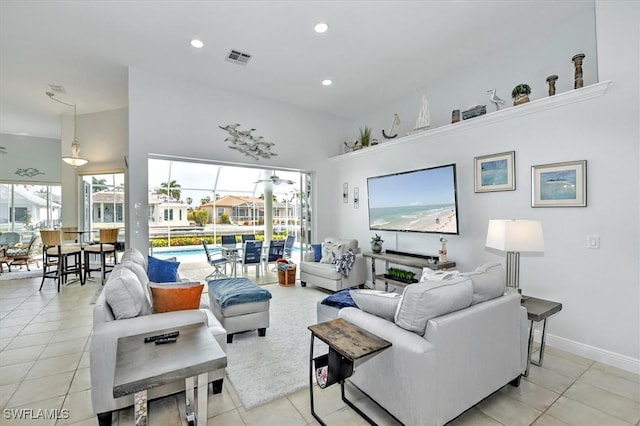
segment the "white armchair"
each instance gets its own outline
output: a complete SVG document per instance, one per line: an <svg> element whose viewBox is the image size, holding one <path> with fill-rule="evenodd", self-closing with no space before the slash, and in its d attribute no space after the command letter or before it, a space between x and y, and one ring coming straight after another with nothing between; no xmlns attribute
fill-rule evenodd
<svg viewBox="0 0 640 426"><path fill-rule="evenodd" d="M323 262L315 262L312 257L306 258L300 264L300 276L301 286L305 287L307 283L336 292L346 288L363 285L366 280L366 263L362 255L356 239L345 240L347 239L326 238L324 244L331 244L334 248L334 255L343 253L351 248L355 254L355 260L351 270L346 277L336 270L336 265L331 263Z"/></svg>

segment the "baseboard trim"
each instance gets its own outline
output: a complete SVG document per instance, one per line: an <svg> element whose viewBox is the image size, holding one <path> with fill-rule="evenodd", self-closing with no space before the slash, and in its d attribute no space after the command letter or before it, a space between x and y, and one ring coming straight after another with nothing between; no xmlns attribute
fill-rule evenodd
<svg viewBox="0 0 640 426"><path fill-rule="evenodd" d="M546 340L546 344L555 348L580 356L615 367L640 375L640 359L637 359L581 343L547 333ZM540 343L541 338L541 330L535 330L534 339Z"/></svg>

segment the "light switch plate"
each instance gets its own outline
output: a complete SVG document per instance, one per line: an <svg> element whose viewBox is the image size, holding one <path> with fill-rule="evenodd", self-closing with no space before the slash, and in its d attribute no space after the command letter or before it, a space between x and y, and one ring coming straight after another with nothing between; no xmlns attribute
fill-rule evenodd
<svg viewBox="0 0 640 426"><path fill-rule="evenodd" d="M598 249L600 248L600 244L599 237L598 235L588 235L587 238L587 248L594 249Z"/></svg>

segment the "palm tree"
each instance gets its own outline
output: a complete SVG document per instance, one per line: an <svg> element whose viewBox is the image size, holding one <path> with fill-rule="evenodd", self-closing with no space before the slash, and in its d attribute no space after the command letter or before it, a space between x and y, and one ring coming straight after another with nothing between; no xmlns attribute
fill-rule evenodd
<svg viewBox="0 0 640 426"><path fill-rule="evenodd" d="M176 180L173 180L168 183L164 182L161 183L161 188L158 189L158 193L161 194L168 195L172 199L176 200L180 200L181 194L181 185L177 184Z"/></svg>
<svg viewBox="0 0 640 426"><path fill-rule="evenodd" d="M92 176L92 192L98 192L103 190L106 188L107 180L103 178L98 179L94 176Z"/></svg>

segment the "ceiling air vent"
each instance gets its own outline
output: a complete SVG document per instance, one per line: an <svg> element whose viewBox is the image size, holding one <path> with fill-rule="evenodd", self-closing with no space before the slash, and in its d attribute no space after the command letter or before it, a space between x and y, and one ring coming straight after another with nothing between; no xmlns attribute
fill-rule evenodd
<svg viewBox="0 0 640 426"><path fill-rule="evenodd" d="M252 55L245 53L241 52L237 50L231 50L228 54L225 60L242 65L246 65L250 59Z"/></svg>
<svg viewBox="0 0 640 426"><path fill-rule="evenodd" d="M51 91L57 93L66 93L66 92L65 88L61 85L53 84L49 84Z"/></svg>

